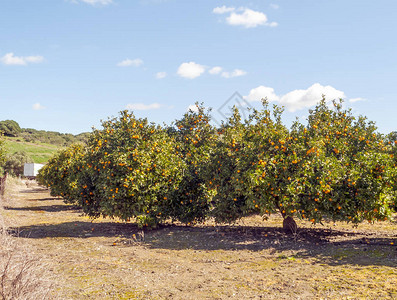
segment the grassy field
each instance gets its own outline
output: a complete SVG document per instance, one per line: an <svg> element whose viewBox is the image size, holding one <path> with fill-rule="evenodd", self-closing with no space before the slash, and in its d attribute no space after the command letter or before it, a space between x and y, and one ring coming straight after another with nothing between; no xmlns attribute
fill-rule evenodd
<svg viewBox="0 0 397 300"><path fill-rule="evenodd" d="M233 225L219 226L211 222L193 227L181 225L167 225L155 230L142 231L133 224L104 219L91 220L81 214L80 210L50 196L48 191L34 184L19 187L9 198L2 213L15 234L20 236L25 244L36 251L57 281L53 290L54 296L63 299L397 299L397 216L391 221L372 224L362 224L357 229L346 223L330 223L314 227L308 222L297 222L300 228L295 235L285 235L280 228L282 222L279 216L273 216L265 222L259 217L246 218Z"/></svg>
<svg viewBox="0 0 397 300"><path fill-rule="evenodd" d="M7 137L6 139L7 153L14 153L18 151L23 151L27 153L31 157L35 163L43 163L47 162L50 157L61 148L55 145L40 143L31 143L22 141L18 141L18 138L13 138Z"/></svg>

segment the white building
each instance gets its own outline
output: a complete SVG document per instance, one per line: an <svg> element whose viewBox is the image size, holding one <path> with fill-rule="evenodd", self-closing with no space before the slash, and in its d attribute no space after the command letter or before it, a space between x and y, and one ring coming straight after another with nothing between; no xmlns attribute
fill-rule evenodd
<svg viewBox="0 0 397 300"><path fill-rule="evenodd" d="M38 173L39 170L44 166L43 164L33 163L25 163L24 166L24 176L27 177L36 177Z"/></svg>

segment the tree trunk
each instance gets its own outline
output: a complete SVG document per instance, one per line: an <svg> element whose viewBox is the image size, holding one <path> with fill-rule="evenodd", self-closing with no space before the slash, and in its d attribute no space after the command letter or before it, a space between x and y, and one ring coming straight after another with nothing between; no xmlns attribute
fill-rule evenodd
<svg viewBox="0 0 397 300"><path fill-rule="evenodd" d="M293 233L293 234L297 232L297 225L293 218L289 216L285 217L287 218L284 217L283 224L283 228L286 233Z"/></svg>
<svg viewBox="0 0 397 300"><path fill-rule="evenodd" d="M284 220L283 221L283 228L286 233L290 233L295 234L297 231L297 225L293 218L291 216L287 216L285 212L279 203L279 199L277 196L276 202L280 212Z"/></svg>

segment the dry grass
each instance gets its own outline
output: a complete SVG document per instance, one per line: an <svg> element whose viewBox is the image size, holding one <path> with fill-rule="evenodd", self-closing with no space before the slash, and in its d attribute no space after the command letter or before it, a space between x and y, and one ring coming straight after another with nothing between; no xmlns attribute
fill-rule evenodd
<svg viewBox="0 0 397 300"><path fill-rule="evenodd" d="M397 221L392 221L373 224L362 224L357 228L341 223L314 227L308 222L298 222L299 229L295 235L285 235L281 229L282 221L277 215L264 222L259 216L246 218L231 226L219 226L210 222L198 226L168 225L155 230L143 232L134 224L102 219L93 221L81 215L81 211L50 196L47 190L33 185L28 188L25 184L4 210L6 217L15 219L14 227L31 247L44 257L45 262L56 276L63 279L56 289L61 299L397 299Z"/></svg>
<svg viewBox="0 0 397 300"><path fill-rule="evenodd" d="M19 300L26 299L46 299L55 298L50 295L51 285L50 277L45 265L39 261L39 257L33 254L32 247L23 243L17 238L10 235L4 221L2 216L4 213L3 207L0 207L0 299L7 300L15 299ZM11 190L23 186L19 180L14 178L9 178L7 183L8 185L6 190L5 197L2 201L8 202L12 195Z"/></svg>
<svg viewBox="0 0 397 300"><path fill-rule="evenodd" d="M4 207L12 198L14 194L18 193L22 188L26 186L26 183L17 177L8 176L7 179L3 198L0 199L0 209Z"/></svg>

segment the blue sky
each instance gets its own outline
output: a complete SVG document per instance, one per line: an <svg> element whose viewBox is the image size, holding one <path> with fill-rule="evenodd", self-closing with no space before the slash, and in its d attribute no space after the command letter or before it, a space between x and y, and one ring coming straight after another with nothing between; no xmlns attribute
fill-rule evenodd
<svg viewBox="0 0 397 300"><path fill-rule="evenodd" d="M365 1L352 0L346 1L305 0L237 1L127 0L0 0L0 120L14 119L23 127L74 133L90 131L92 126L100 127L100 120L116 115L123 109L132 109L136 115L157 123L169 123L182 117L190 105L198 101L212 108L215 120L221 119L218 109L237 91L250 106L259 107L259 99L266 96L273 103L284 105L287 110L284 117L287 124L297 116L304 120L309 110L325 94L329 99L342 97L356 115L364 115L376 123L381 132L386 133L396 130L397 94L397 0Z"/></svg>

